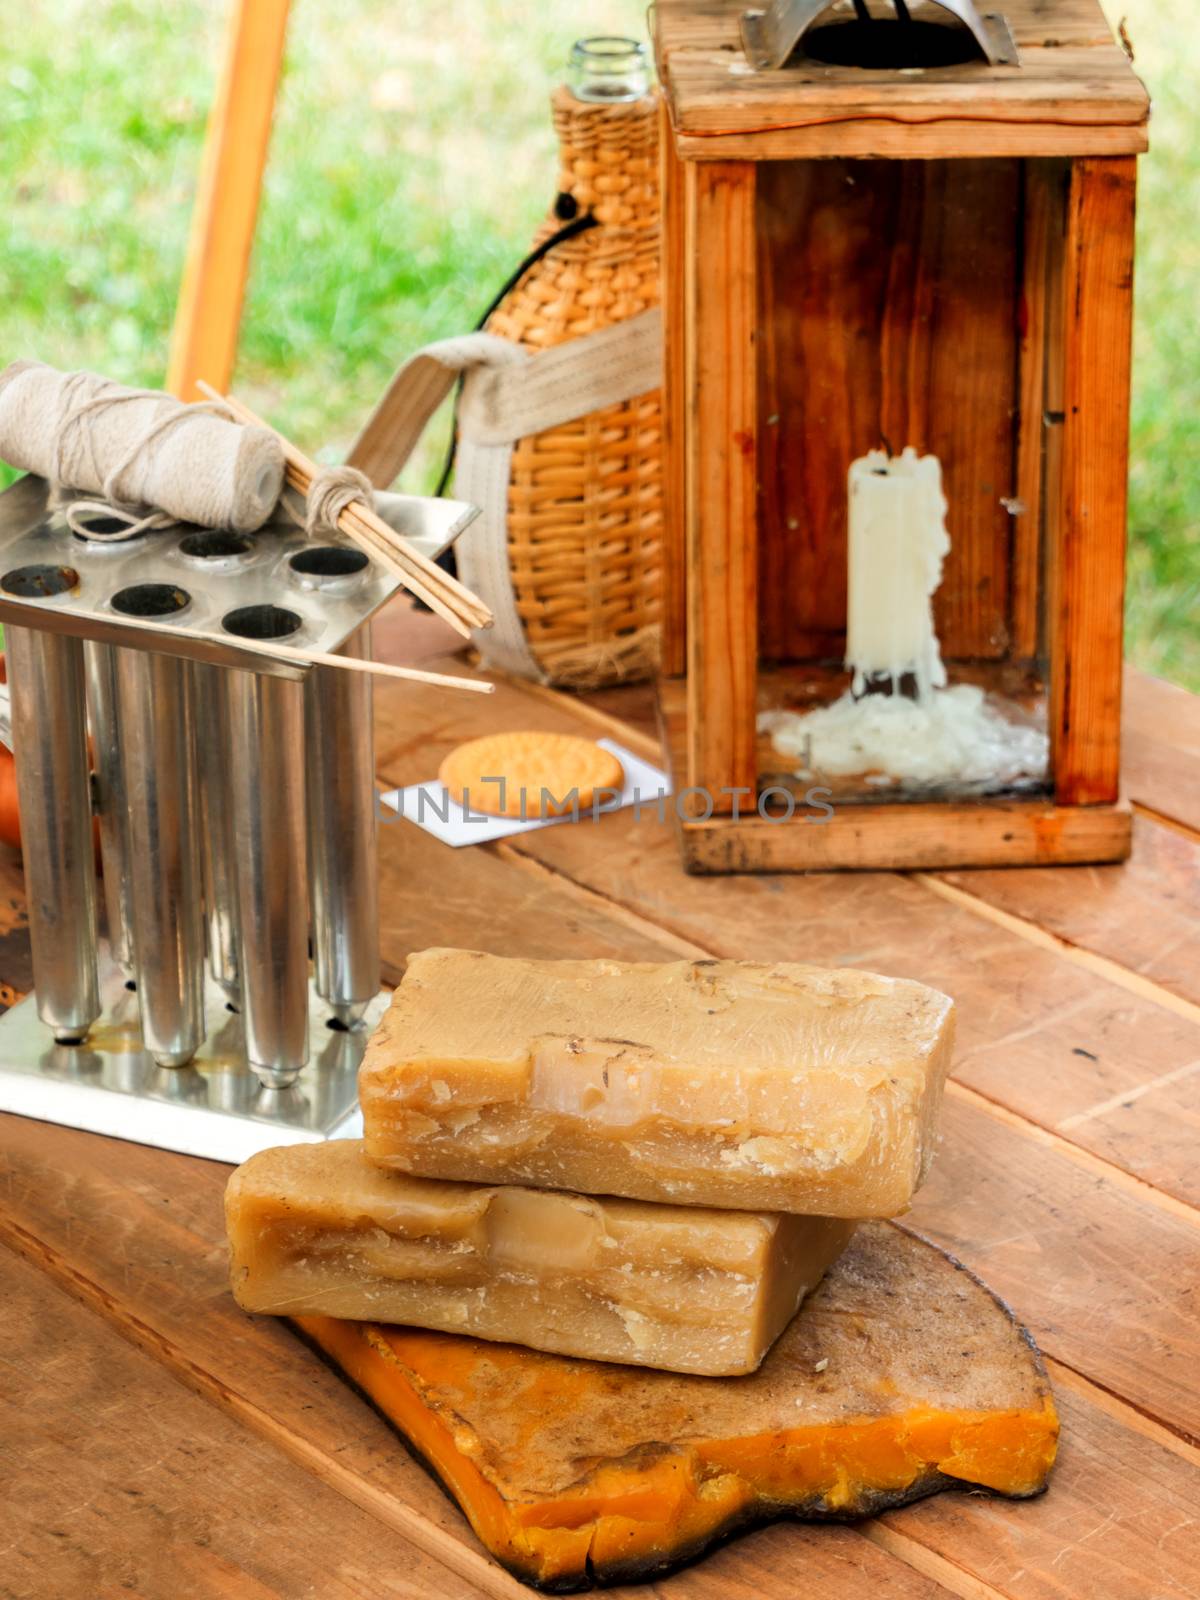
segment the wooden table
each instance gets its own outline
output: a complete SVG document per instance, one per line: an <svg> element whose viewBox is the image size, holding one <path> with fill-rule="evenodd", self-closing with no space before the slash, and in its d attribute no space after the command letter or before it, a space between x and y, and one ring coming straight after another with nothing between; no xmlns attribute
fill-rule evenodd
<svg viewBox="0 0 1200 1600"><path fill-rule="evenodd" d="M960 1041L938 1160L911 1219L1010 1300L1044 1350L1065 1426L1059 1463L1046 1496L1020 1505L954 1492L853 1527L778 1525L733 1542L693 1568L635 1592L678 1600L943 1600L1174 1600L1200 1592L1200 698L1134 673L1127 691L1126 774L1137 812L1134 859L1125 867L775 878L687 878L669 828L629 813L454 853L405 822L382 829L384 947L392 980L410 949L451 943L531 956L723 956L854 964L931 981L959 999ZM0 1595L25 1600L217 1600L518 1597L529 1593L484 1555L454 1508L373 1412L278 1322L241 1315L227 1291L221 1204L226 1167L26 1120L2 1117L1 1255L5 1303L4 1432L9 1447ZM580 702L506 683L491 702L387 683L379 690L378 771L391 784L429 776L451 742L500 725L610 732L650 751L649 694L637 688ZM8 998L31 984L17 864L0 860L0 975ZM398 611L387 655L430 660L444 646L437 627Z"/></svg>

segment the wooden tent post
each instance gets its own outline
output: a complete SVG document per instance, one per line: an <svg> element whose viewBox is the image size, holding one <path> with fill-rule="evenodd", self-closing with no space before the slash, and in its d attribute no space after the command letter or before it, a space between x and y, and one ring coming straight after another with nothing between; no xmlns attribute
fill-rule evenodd
<svg viewBox="0 0 1200 1600"><path fill-rule="evenodd" d="M223 392L230 386L287 22L289 0L233 0L222 72L207 128L204 155L171 344L166 388L187 401L199 398L196 381L204 379Z"/></svg>

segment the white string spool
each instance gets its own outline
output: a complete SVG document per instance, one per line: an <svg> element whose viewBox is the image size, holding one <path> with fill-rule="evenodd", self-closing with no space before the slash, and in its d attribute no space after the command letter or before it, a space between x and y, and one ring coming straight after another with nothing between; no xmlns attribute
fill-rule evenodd
<svg viewBox="0 0 1200 1600"><path fill-rule="evenodd" d="M284 461L280 440L270 429L245 426L214 414L215 407L185 404L161 391L129 389L91 372L64 373L39 362L21 360L0 371L0 460L48 479L56 491L81 491L102 497L106 514L114 508L125 514L132 526L121 535L174 520L247 532L260 528L273 513L283 487Z"/></svg>

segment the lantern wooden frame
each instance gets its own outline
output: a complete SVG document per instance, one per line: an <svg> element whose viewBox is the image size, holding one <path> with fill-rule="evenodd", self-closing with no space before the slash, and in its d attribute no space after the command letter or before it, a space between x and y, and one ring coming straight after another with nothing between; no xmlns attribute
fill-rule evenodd
<svg viewBox="0 0 1200 1600"><path fill-rule="evenodd" d="M818 65L802 59L778 72L749 73L738 40L739 5L702 0L656 0L653 25L664 101L663 140L666 483L664 667L659 696L664 743L682 806L680 828L686 865L696 872L1115 861L1129 852L1130 813L1118 790L1136 153L1147 147L1148 97L1092 0L1007 0L1004 10L1022 59L1018 67L974 63L915 74ZM960 583L962 594L1004 592L1004 646L1013 658L1040 649L1047 662L1053 793L1036 799L845 805L820 826L799 815L784 823L757 815L759 638L779 629L762 609L800 559L777 502L788 496L771 375L773 327L784 328L817 250L804 233L787 235L784 273L769 230L796 226L808 191L862 179L882 193L899 184L891 262L903 259L906 287L898 300L889 278L877 367L878 415L896 417L894 443L943 450L927 415L941 360L953 393L939 423L959 461L973 454L970 419L1010 393L1002 482L962 512L972 523L963 558L982 563L976 584ZM964 230L941 225L942 281L921 284L925 243L904 235L915 209L932 218L953 194L958 216L1011 219L999 247L1016 252L1011 307L995 313L973 288L986 254L954 261ZM836 326L844 279L823 278L827 323L842 357L850 334ZM879 433L850 425L844 444L854 456L880 443ZM1007 508L1008 525L995 532L995 505ZM963 310L937 324L938 305Z"/></svg>

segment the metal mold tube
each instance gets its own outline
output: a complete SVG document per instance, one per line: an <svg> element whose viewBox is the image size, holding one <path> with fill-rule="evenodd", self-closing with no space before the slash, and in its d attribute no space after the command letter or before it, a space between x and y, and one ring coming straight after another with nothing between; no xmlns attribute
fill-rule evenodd
<svg viewBox="0 0 1200 1600"><path fill-rule="evenodd" d="M235 1004L240 998L236 879L229 800L228 743L222 669L193 662L193 718L199 808L208 966L213 979Z"/></svg>
<svg viewBox="0 0 1200 1600"><path fill-rule="evenodd" d="M376 841L372 681L368 675L318 666L313 669L305 686L306 753L308 813L308 855L316 990L336 1020L348 1027L357 1023L381 986ZM367 623L348 639L340 653L362 659L370 658L370 627Z"/></svg>
<svg viewBox="0 0 1200 1600"><path fill-rule="evenodd" d="M178 658L136 649L117 649L118 719L121 731L128 824L130 894L138 1000L145 1048L161 1067L178 1068L189 1063L204 1038L204 954L199 847L195 799L189 664Z"/></svg>
<svg viewBox="0 0 1200 1600"><path fill-rule="evenodd" d="M91 734L95 769L95 785L108 939L113 957L127 977L133 976L135 964L132 935L132 916L128 862L128 830L122 754L117 706L116 653L114 647L87 640L83 644L88 720Z"/></svg>
<svg viewBox="0 0 1200 1600"><path fill-rule="evenodd" d="M90 784L87 750L83 650L79 639L8 624L5 630L24 864L38 1015L60 1043L78 1043L100 1012L97 969L97 915Z"/></svg>
<svg viewBox="0 0 1200 1600"><path fill-rule="evenodd" d="M241 962L241 999L247 1058L263 1085L282 1089L294 1082L307 1060L308 1022L308 977L305 837L304 734L304 685L278 677L234 669L223 672L228 737L227 774L235 858Z"/></svg>

